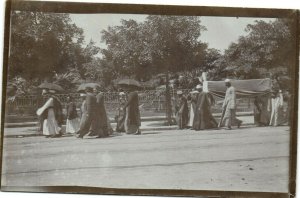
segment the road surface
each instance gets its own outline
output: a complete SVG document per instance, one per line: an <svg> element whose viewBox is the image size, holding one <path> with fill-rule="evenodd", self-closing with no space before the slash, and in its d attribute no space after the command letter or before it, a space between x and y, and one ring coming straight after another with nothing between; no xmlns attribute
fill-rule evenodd
<svg viewBox="0 0 300 198"><path fill-rule="evenodd" d="M140 135L128 135L124 134L102 139L91 138L79 139L72 136L59 138L46 138L41 136L23 137L4 137L4 149L2 185L7 186L65 186L86 186L116 188L155 189L217 190L240 191L288 192L289 154L289 131L287 126L279 127L262 127L246 126L240 129L230 130L209 130L201 131L183 130L147 131Z"/></svg>

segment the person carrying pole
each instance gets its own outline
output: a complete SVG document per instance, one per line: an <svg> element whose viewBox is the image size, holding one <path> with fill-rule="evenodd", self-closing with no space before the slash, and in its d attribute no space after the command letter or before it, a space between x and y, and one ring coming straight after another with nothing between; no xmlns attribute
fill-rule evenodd
<svg viewBox="0 0 300 198"><path fill-rule="evenodd" d="M226 92L225 97L222 108L222 114L221 121L218 126L222 126L222 122L225 122L225 125L227 130L231 130L231 128L233 125L237 125L238 128L240 128L242 121L236 118L236 93L235 88L231 85L231 81L228 79L225 80L225 85L227 88Z"/></svg>

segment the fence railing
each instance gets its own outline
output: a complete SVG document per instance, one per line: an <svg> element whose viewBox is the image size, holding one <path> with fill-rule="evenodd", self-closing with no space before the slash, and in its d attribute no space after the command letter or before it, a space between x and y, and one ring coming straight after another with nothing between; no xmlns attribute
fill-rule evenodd
<svg viewBox="0 0 300 198"><path fill-rule="evenodd" d="M166 106L165 91L151 90L144 91L138 92L139 98L139 102L141 106L141 115L146 116L165 115L166 110ZM13 114L16 115L35 115L36 110L41 106L40 101L42 100L41 96L35 95L26 95L13 98L8 98L6 102L6 114L9 115ZM115 114L117 109L119 105L119 92L104 92L105 105L107 112L111 115ZM253 98L241 98L237 100L237 112L245 112L253 110ZM82 101L78 93L71 94L56 94L65 108L67 101L67 97L71 95L75 100L75 102L78 108L81 106ZM223 99L215 97L216 104L212 107L212 112L215 113L221 112L222 105ZM176 97L176 90L171 90L171 97ZM185 94L189 93L190 90L183 90L184 95Z"/></svg>

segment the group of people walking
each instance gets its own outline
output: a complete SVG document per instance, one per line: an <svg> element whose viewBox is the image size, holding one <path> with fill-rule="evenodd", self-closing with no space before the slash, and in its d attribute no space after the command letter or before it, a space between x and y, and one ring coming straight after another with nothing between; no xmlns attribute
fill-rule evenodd
<svg viewBox="0 0 300 198"><path fill-rule="evenodd" d="M214 98L210 93L202 91L202 86L198 85L186 96L179 90L173 104L178 129L184 129L189 128L195 130L201 130L221 127L224 126L229 130L234 126L241 127L242 121L236 118L236 109L237 105L236 98L236 90L232 85L230 80L226 79L224 83L227 88L224 101L222 107L222 114L219 123L215 119L212 114L211 109L215 102ZM86 87L84 91L80 95L82 99L81 112L81 117L79 118L74 100L70 95L67 99L66 116L66 133L72 133L78 138L82 138L86 135L101 138L110 136L114 130L112 128L104 104L104 94L96 88ZM140 128L141 124L140 110L138 93L133 88L129 86L126 91L119 92L119 105L118 112L115 118L117 124L116 128L116 132L125 132L128 134L141 134ZM59 137L63 135L62 131L63 117L62 105L60 101L56 96L56 90L44 89L42 95L47 99L43 106L37 110L37 114L39 117L40 129L45 137ZM282 114L280 110L283 102L283 97L281 91L273 91L271 97L267 94L255 97L254 104L254 117L255 123L259 126L266 126L270 125L275 126L282 124L281 116Z"/></svg>
<svg viewBox="0 0 300 198"><path fill-rule="evenodd" d="M281 125L285 123L289 123L289 117L290 109L289 109L291 101L291 97L288 91L287 90L285 94L284 92L283 94L281 90L273 90L270 95L264 95L255 97L254 102L254 121L256 126L277 126Z"/></svg>
<svg viewBox="0 0 300 198"><path fill-rule="evenodd" d="M215 102L213 96L209 93L202 91L202 85L196 85L198 86L185 97L182 91L177 92L178 99L175 103L175 107L176 119L179 129L184 129L189 128L195 130L199 130L215 128L225 126L225 129L231 130L233 126L241 127L242 121L236 118L236 110L237 106L236 93L236 89L232 85L230 80L226 79L224 83L227 88L224 101L222 107L222 113L219 124L212 115L211 107ZM270 93L260 94L254 98L254 121L256 126L278 126L290 121L289 120L289 112L290 100L291 98L288 93L284 95L281 90L273 89ZM283 111L284 101L287 103L286 107L287 107L286 111Z"/></svg>
<svg viewBox="0 0 300 198"><path fill-rule="evenodd" d="M225 125L227 129L231 129L233 125L240 127L243 121L236 119L236 95L235 88L231 84L230 80L226 78L225 83L227 89L222 108L222 115L221 120L218 124L212 114L211 110L211 106L214 105L215 101L212 95L207 92L203 92L201 85L197 85L195 89L189 93L187 97L183 95L182 91L177 91L178 99L177 103L175 110L178 127L180 129L190 128L195 130L199 130L215 128Z"/></svg>
<svg viewBox="0 0 300 198"><path fill-rule="evenodd" d="M80 97L82 98L81 113L81 117L79 118L74 100L75 99L68 95L67 101L68 103L66 109L66 133L74 134L78 138L83 138L85 135L92 136L99 138L107 137L111 135L113 131L104 104L104 95L96 88L86 87L84 92L80 93ZM40 129L45 137L59 137L63 135L62 129L63 117L62 104L56 96L56 92L54 90L44 89L42 94L46 99L46 101L42 107L37 110L37 114L40 122ZM141 134L140 129L141 121L140 117L138 95L136 91L129 87L127 93L123 92L120 93L124 101L121 103L119 108L120 114L121 122L119 119L117 126L116 131L121 132L125 132L128 134L134 134L138 135Z"/></svg>

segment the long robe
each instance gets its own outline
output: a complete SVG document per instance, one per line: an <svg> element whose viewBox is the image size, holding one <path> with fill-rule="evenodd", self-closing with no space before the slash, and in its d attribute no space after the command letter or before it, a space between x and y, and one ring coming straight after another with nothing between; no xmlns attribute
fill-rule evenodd
<svg viewBox="0 0 300 198"><path fill-rule="evenodd" d="M45 119L46 119L48 115L46 114L49 112L45 111L40 115L38 115L37 133L39 134L43 134L43 123ZM41 96L41 98L40 96L37 100L37 105L40 107L42 107L46 102L47 101L46 98Z"/></svg>
<svg viewBox="0 0 300 198"><path fill-rule="evenodd" d="M272 126L277 126L283 124L285 122L283 114L283 97L281 93L279 94L277 94L277 96L272 98L271 101L271 106L272 108L270 121L269 125Z"/></svg>
<svg viewBox="0 0 300 198"><path fill-rule="evenodd" d="M43 114L47 116L45 120L44 118L43 125L43 135L49 136L56 135L60 134L61 130L61 128L58 123L57 116L55 116L59 113L55 112L58 108L55 103L55 99L52 97L50 97L46 102L38 111L38 115L42 115Z"/></svg>
<svg viewBox="0 0 300 198"><path fill-rule="evenodd" d="M138 95L136 91L129 93L127 102L124 106L125 109L126 107L126 115L125 119L124 126L126 133L130 134L138 132L141 124L140 113L139 108L139 104Z"/></svg>
<svg viewBox="0 0 300 198"><path fill-rule="evenodd" d="M188 125L186 126L190 127L193 127L194 119L196 111L196 108L197 100L193 98L189 101L188 100L189 112L189 118Z"/></svg>
<svg viewBox="0 0 300 198"><path fill-rule="evenodd" d="M93 121L90 131L91 131L90 135L96 135L100 137L106 137L109 135L108 130L108 120L106 111L104 103L104 96L102 93L98 93L96 97L96 105L95 109L96 113L95 114L95 118Z"/></svg>
<svg viewBox="0 0 300 198"><path fill-rule="evenodd" d="M75 106L74 102L70 102L67 106L67 114L66 129L66 133L75 133L79 128L79 122L78 115L76 109L76 104Z"/></svg>
<svg viewBox="0 0 300 198"><path fill-rule="evenodd" d="M270 101L268 97L269 96L259 96L255 98L254 103L254 121L257 126L265 126L269 125L270 119Z"/></svg>
<svg viewBox="0 0 300 198"><path fill-rule="evenodd" d="M179 129L183 129L187 128L188 120L188 110L187 99L183 96L181 97L180 97L178 101L178 105L177 110L178 108L177 114L176 112L177 124Z"/></svg>
<svg viewBox="0 0 300 198"><path fill-rule="evenodd" d="M120 107L118 109L118 114L115 118L117 123L116 130L118 132L125 132L125 128L124 126L126 115L126 109L123 108L124 104L125 106L126 100L124 100L120 99Z"/></svg>
<svg viewBox="0 0 300 198"><path fill-rule="evenodd" d="M199 93L197 98L197 102L194 120L193 125L193 129L196 130L201 130L205 129L216 128L217 127L217 123L213 116L212 115L210 107L211 107L211 102L208 93L202 92L200 93Z"/></svg>
<svg viewBox="0 0 300 198"><path fill-rule="evenodd" d="M95 118L96 114L96 98L93 94L89 93L86 96L86 98L83 104L84 104L83 108L82 115L80 123L80 127L78 131L75 133L80 134L80 137L82 137L89 132L90 128L92 123Z"/></svg>

